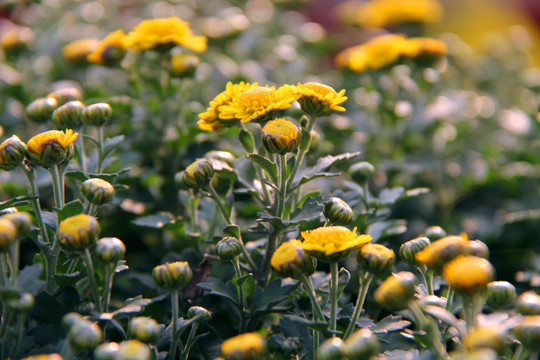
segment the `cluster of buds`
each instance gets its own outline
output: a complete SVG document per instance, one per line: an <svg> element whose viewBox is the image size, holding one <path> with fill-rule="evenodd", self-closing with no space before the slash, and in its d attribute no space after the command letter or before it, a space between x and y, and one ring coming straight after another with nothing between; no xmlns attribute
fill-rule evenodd
<svg viewBox="0 0 540 360"><path fill-rule="evenodd" d="M133 339L120 342L121 343L111 342L104 343L95 348L93 355L94 360L149 360L153 359L151 350L148 345L136 339Z"/></svg>
<svg viewBox="0 0 540 360"><path fill-rule="evenodd" d="M377 338L373 332L367 328L363 328L356 331L348 338L344 341L336 337L331 338L322 343L316 355L316 360L339 360L346 359L350 360L359 359L369 359L373 356L379 353L380 344Z"/></svg>

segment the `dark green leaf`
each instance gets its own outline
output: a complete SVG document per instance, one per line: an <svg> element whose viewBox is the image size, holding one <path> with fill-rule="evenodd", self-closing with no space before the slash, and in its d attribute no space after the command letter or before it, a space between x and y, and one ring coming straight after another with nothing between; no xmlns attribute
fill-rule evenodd
<svg viewBox="0 0 540 360"><path fill-rule="evenodd" d="M112 138L106 138L104 141L104 149L103 158L107 157L111 152L117 148L119 144L123 141L125 136L123 135L119 135Z"/></svg>
<svg viewBox="0 0 540 360"><path fill-rule="evenodd" d="M98 178L102 179L111 183L111 184L114 183L116 178L130 171L130 168L123 168L115 173L101 174L97 174L91 173L90 172L89 177L94 178Z"/></svg>
<svg viewBox="0 0 540 360"><path fill-rule="evenodd" d="M248 131L244 129L240 129L239 136L238 134L239 140L244 149L247 153L253 153L255 149L254 140L252 134L248 132Z"/></svg>
<svg viewBox="0 0 540 360"><path fill-rule="evenodd" d="M394 187L394 188L382 190L380 194L379 195L379 203L383 205L389 205L393 204L405 193L405 189L401 187Z"/></svg>
<svg viewBox="0 0 540 360"><path fill-rule="evenodd" d="M283 318L289 320L294 323L306 326L310 328L318 331L322 333L324 333L327 331L328 325L326 322L315 322L299 316L293 315L287 315Z"/></svg>
<svg viewBox="0 0 540 360"><path fill-rule="evenodd" d="M14 207L20 205L24 205L30 202L31 200L39 198L40 197L34 196L18 196L2 202L0 202L0 210L11 207Z"/></svg>
<svg viewBox="0 0 540 360"><path fill-rule="evenodd" d="M337 176L341 173L329 173L330 168L335 165L352 159L359 156L361 152L357 152L353 153L347 153L336 156L332 156L330 155L319 159L314 167L302 171L297 174L292 185L292 189L293 189L314 179L321 177Z"/></svg>
<svg viewBox="0 0 540 360"><path fill-rule="evenodd" d="M153 302L153 300L146 298L142 298L142 296L138 296L138 297L125 300L125 306L113 312L112 315L113 317L120 314L130 314L139 313L143 311L145 306L146 306Z"/></svg>
<svg viewBox="0 0 540 360"><path fill-rule="evenodd" d="M47 292L43 291L35 295L35 302L34 306L29 313L31 317L42 322L55 325L59 325L62 317L66 312L62 304Z"/></svg>
<svg viewBox="0 0 540 360"><path fill-rule="evenodd" d="M375 333L380 334L388 333L389 332L402 330L411 324L411 321L403 320L401 316L389 315L383 319L370 329Z"/></svg>
<svg viewBox="0 0 540 360"><path fill-rule="evenodd" d="M34 295L45 289L45 283L43 280L39 280L42 272L42 267L40 263L37 263L32 265L26 266L22 269L18 276L18 284L22 291L30 293Z"/></svg>
<svg viewBox="0 0 540 360"><path fill-rule="evenodd" d="M226 283L217 278L213 277L209 277L206 281L197 285L199 287L210 292L211 295L214 295L224 297L230 300L238 306L238 300L236 288L234 284L230 280Z"/></svg>
<svg viewBox="0 0 540 360"><path fill-rule="evenodd" d="M251 154L247 155L247 157L256 164L260 166L270 178L273 183L276 184L278 183L278 169L276 164L272 161L260 155L256 154Z"/></svg>
<svg viewBox="0 0 540 360"><path fill-rule="evenodd" d="M56 212L42 211L43 220L46 226L47 226L55 231L56 230L57 222L57 216Z"/></svg>
<svg viewBox="0 0 540 360"><path fill-rule="evenodd" d="M227 236L233 237L239 239L240 237L240 229L238 225L227 225L223 230L223 234Z"/></svg>
<svg viewBox="0 0 540 360"><path fill-rule="evenodd" d="M78 215L82 213L84 209L84 207L82 203L79 199L76 199L64 205L64 207L59 211L57 211L58 215L58 221L61 222L66 219L72 216Z"/></svg>
<svg viewBox="0 0 540 360"><path fill-rule="evenodd" d="M75 170L73 171L69 171L65 172L65 176L70 179L77 180L82 182L88 179L88 176L83 172L79 170Z"/></svg>
<svg viewBox="0 0 540 360"><path fill-rule="evenodd" d="M450 325L454 326L461 334L465 334L466 330L462 323L451 313L445 309L438 306L432 305L426 305L423 310L428 314L440 320L445 322Z"/></svg>
<svg viewBox="0 0 540 360"><path fill-rule="evenodd" d="M342 267L339 271L338 274L338 294L342 294L341 293L345 287L349 282L351 278L351 276L350 272L346 269Z"/></svg>
<svg viewBox="0 0 540 360"><path fill-rule="evenodd" d="M139 218L135 219L132 223L139 226L149 227L158 229L168 224L174 223L175 220L172 214L167 212L160 212L160 213Z"/></svg>
<svg viewBox="0 0 540 360"><path fill-rule="evenodd" d="M371 235L375 243L386 237L398 235L404 233L407 229L405 220L389 220L387 221L381 221L371 224L368 228L368 234Z"/></svg>
<svg viewBox="0 0 540 360"><path fill-rule="evenodd" d="M270 309L275 305L284 300L288 298L288 296L295 287L295 285L282 285L281 279L276 279L269 283L265 290L257 286L253 299L253 303L252 307L254 312L264 312Z"/></svg>
<svg viewBox="0 0 540 360"><path fill-rule="evenodd" d="M62 287L75 286L76 283L81 279L85 277L85 275L77 271L77 272L72 273L68 274L57 274L55 275L55 279L56 283Z"/></svg>
<svg viewBox="0 0 540 360"><path fill-rule="evenodd" d="M321 218L324 207L321 197L317 197L313 199L307 198L303 203L301 208L298 208L290 214L291 220L287 224L287 226L296 225L307 222L313 221Z"/></svg>

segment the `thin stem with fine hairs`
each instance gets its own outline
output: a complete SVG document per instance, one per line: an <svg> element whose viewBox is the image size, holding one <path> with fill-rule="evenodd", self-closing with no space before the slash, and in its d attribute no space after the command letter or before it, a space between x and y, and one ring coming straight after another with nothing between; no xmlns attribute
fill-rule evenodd
<svg viewBox="0 0 540 360"><path fill-rule="evenodd" d="M103 312L102 306L95 277L95 273L93 264L90 252L88 248L86 248L83 253L83 259L86 266L87 277L89 281L90 288L94 299L94 302L99 313Z"/></svg>
<svg viewBox="0 0 540 360"><path fill-rule="evenodd" d="M365 301L366 296L370 285L374 277L374 275L370 273L366 273L365 275L360 278L360 286L356 303L354 311L347 329L342 339L347 339L352 333L356 327L357 322Z"/></svg>
<svg viewBox="0 0 540 360"><path fill-rule="evenodd" d="M178 288L170 291L171 300L172 314L171 313L172 330L171 345L169 353L169 360L175 360L176 356L176 350L178 342L178 337L177 322L179 315L179 293Z"/></svg>
<svg viewBox="0 0 540 360"><path fill-rule="evenodd" d="M332 336L335 337L336 335L335 333L337 329L337 320L338 286L338 261L331 261L330 264L331 275L330 284L330 331L332 332Z"/></svg>

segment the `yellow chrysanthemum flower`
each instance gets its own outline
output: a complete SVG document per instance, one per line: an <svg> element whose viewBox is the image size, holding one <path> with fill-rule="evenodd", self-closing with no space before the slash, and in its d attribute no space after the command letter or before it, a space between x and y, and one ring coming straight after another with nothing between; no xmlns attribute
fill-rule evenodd
<svg viewBox="0 0 540 360"><path fill-rule="evenodd" d="M234 117L226 119L222 118L221 115L220 107L230 105L240 94L249 89L258 87L258 83L249 83L241 82L237 84L233 84L232 82L228 82L224 91L215 97L209 104L209 106L205 112L199 114L199 118L198 125L201 130L210 131L217 131L227 126L233 125L235 121Z"/></svg>
<svg viewBox="0 0 540 360"><path fill-rule="evenodd" d="M35 33L31 28L27 27L10 24L0 38L0 46L3 50L8 51L30 45L35 41Z"/></svg>
<svg viewBox="0 0 540 360"><path fill-rule="evenodd" d="M504 333L500 328L484 326L482 327L476 327L468 331L466 335L463 340L463 342L467 350L471 350L483 348L489 348L498 351L502 350L504 343L503 341Z"/></svg>
<svg viewBox="0 0 540 360"><path fill-rule="evenodd" d="M266 123L262 130L263 145L265 146L266 150L272 153L277 153L283 155L296 149L300 135L300 130L295 124L288 120L283 118L276 118L278 119L271 120Z"/></svg>
<svg viewBox="0 0 540 360"><path fill-rule="evenodd" d="M240 94L228 105L224 105L220 107L220 118L225 119L231 119L235 118L244 122L249 122L254 120L263 122L271 118L277 111L289 108L296 99L296 96L290 86L283 86L277 89L274 87L259 87L253 87L244 91Z"/></svg>
<svg viewBox="0 0 540 360"><path fill-rule="evenodd" d="M403 56L413 59L426 59L426 60L442 58L447 55L447 45L442 41L436 39L425 37L409 38L406 45L403 50Z"/></svg>
<svg viewBox="0 0 540 360"><path fill-rule="evenodd" d="M207 38L204 36L197 36L193 35L188 22L186 22L177 17L144 20L135 27L124 39L124 47L138 52L155 49L160 46L180 46L198 52L204 52L207 48Z"/></svg>
<svg viewBox="0 0 540 360"><path fill-rule="evenodd" d="M347 256L350 250L359 248L372 240L371 236L365 234L357 235L355 227L352 231L342 226L330 226L326 227L320 227L313 230L304 231L301 233L304 240L302 244L303 249L309 254L323 261L333 261L338 260Z"/></svg>
<svg viewBox="0 0 540 360"><path fill-rule="evenodd" d="M31 162L41 166L47 167L61 163L68 157L73 150L72 147L72 143L78 138L78 133L74 132L70 128L64 131L52 130L37 135L30 139L27 144L27 156Z"/></svg>
<svg viewBox="0 0 540 360"><path fill-rule="evenodd" d="M266 343L263 337L256 333L245 333L231 338L223 342L221 349L222 356L227 360L246 359L262 359L266 351Z"/></svg>
<svg viewBox="0 0 540 360"><path fill-rule="evenodd" d="M495 271L490 262L486 259L474 256L464 256L460 255L445 265L442 273L443 277L456 291L466 295L473 295L485 291L489 282L493 280Z"/></svg>
<svg viewBox="0 0 540 360"><path fill-rule="evenodd" d="M100 40L95 38L84 38L72 42L63 47L62 52L62 56L67 60L73 62L78 62L85 61L90 53L91 53L99 46Z"/></svg>
<svg viewBox="0 0 540 360"><path fill-rule="evenodd" d="M0 252L4 252L9 250L10 246L15 242L17 234L17 228L14 223L6 218L0 218Z"/></svg>
<svg viewBox="0 0 540 360"><path fill-rule="evenodd" d="M295 239L286 242L276 249L271 259L271 265L279 274L286 277L298 278L303 274L310 276L315 270L316 261L304 251L301 241Z"/></svg>
<svg viewBox="0 0 540 360"><path fill-rule="evenodd" d="M62 356L57 353L52 353L54 354L47 354L35 355L27 357L21 360L63 360Z"/></svg>
<svg viewBox="0 0 540 360"><path fill-rule="evenodd" d="M415 255L416 261L427 266L429 268L438 272L440 272L445 264L451 260L464 253L468 243L468 238L466 234L462 234L458 236L453 235L444 237L438 240L433 242Z"/></svg>
<svg viewBox="0 0 540 360"><path fill-rule="evenodd" d="M111 33L105 37L91 53L87 56L87 60L92 63L100 65L113 65L119 62L119 61L123 56L125 52L124 44L125 34L123 30L118 30Z"/></svg>
<svg viewBox="0 0 540 360"><path fill-rule="evenodd" d="M330 114L334 111L338 111L342 112L346 109L339 105L343 103L348 99L345 95L345 89L343 89L338 93L331 87L327 85L315 82L309 82L304 84L298 83L293 89L298 98L297 99L301 106L302 110L311 115L316 116L326 116Z"/></svg>

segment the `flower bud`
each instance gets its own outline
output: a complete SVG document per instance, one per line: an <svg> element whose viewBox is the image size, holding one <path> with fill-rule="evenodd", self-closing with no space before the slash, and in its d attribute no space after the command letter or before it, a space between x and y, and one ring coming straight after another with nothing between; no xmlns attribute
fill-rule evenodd
<svg viewBox="0 0 540 360"><path fill-rule="evenodd" d="M535 293L535 292L531 290L523 293L517 298L516 307L517 312L523 315L540 315L540 296Z"/></svg>
<svg viewBox="0 0 540 360"><path fill-rule="evenodd" d="M258 360L263 359L266 352L266 343L264 338L260 335L256 333L244 333L224 341L221 347L222 356L227 360Z"/></svg>
<svg viewBox="0 0 540 360"><path fill-rule="evenodd" d="M108 342L106 343L100 344L94 351L94 359L97 360L116 360L117 358L117 353L119 349L119 344L115 342Z"/></svg>
<svg viewBox="0 0 540 360"><path fill-rule="evenodd" d="M57 106L61 106L69 102L74 101L78 101L82 100L82 95L81 91L77 88L73 87L65 87L54 91L48 94L47 97L53 98L57 100Z"/></svg>
<svg viewBox="0 0 540 360"><path fill-rule="evenodd" d="M134 317L130 322L128 328L128 332L130 336L144 343L153 343L158 340L161 333L161 328L159 324L153 319L149 317Z"/></svg>
<svg viewBox="0 0 540 360"><path fill-rule="evenodd" d="M75 311L84 316L90 315L94 313L96 311L96 307L94 303L90 301L84 301L75 307L74 310Z"/></svg>
<svg viewBox="0 0 540 360"><path fill-rule="evenodd" d="M486 348L482 348L469 351L453 351L450 355L451 360L499 360L500 358L496 351Z"/></svg>
<svg viewBox="0 0 540 360"><path fill-rule="evenodd" d="M111 202L115 191L113 185L107 181L99 178L92 178L84 181L81 185L80 189L85 198L90 202L97 205L102 205Z"/></svg>
<svg viewBox="0 0 540 360"><path fill-rule="evenodd" d="M354 332L344 343L342 348L342 352L347 359L355 360L353 359L369 359L375 355L379 352L379 342L377 338L374 333L370 330L366 328L362 328Z"/></svg>
<svg viewBox="0 0 540 360"><path fill-rule="evenodd" d="M375 172L375 168L372 164L368 162L362 161L363 162L358 162L350 166L349 171L348 169L349 174L354 181L361 185L363 185L369 181L373 176Z"/></svg>
<svg viewBox="0 0 540 360"><path fill-rule="evenodd" d="M334 225L346 225L350 223L353 219L353 211L347 203L341 199L337 197L331 197L325 202L325 206L323 212L324 216Z"/></svg>
<svg viewBox="0 0 540 360"><path fill-rule="evenodd" d="M56 353L51 353L53 354L48 354L34 355L27 357L21 360L63 360L63 358L60 354Z"/></svg>
<svg viewBox="0 0 540 360"><path fill-rule="evenodd" d="M81 115L84 105L82 102L77 100L68 102L54 110L51 117L53 123L56 127L60 129L73 128L78 128L82 124Z"/></svg>
<svg viewBox="0 0 540 360"><path fill-rule="evenodd" d="M426 237L432 242L438 240L447 236L446 232L442 227L438 226L431 226L427 228L426 228L422 234L420 235Z"/></svg>
<svg viewBox="0 0 540 360"><path fill-rule="evenodd" d="M404 243L400 246L399 253L400 257L409 265L416 265L418 264L416 260L416 254L418 253L430 245L430 240L426 237L419 237L408 241Z"/></svg>
<svg viewBox="0 0 540 360"><path fill-rule="evenodd" d="M483 293L487 288L487 284L494 279L495 270L488 260L474 256L460 256L450 261L444 266L442 274L444 278L459 294L471 296L479 293Z"/></svg>
<svg viewBox="0 0 540 360"><path fill-rule="evenodd" d="M76 322L70 329L68 333L68 340L73 349L80 351L83 350L89 350L95 348L101 341L102 336L102 332L98 325L87 320L81 320L83 321Z"/></svg>
<svg viewBox="0 0 540 360"><path fill-rule="evenodd" d="M18 313L26 313L30 311L33 307L35 302L34 297L31 293L24 292L17 297L12 299L8 300L6 305L9 310Z"/></svg>
<svg viewBox="0 0 540 360"><path fill-rule="evenodd" d="M76 312L72 312L65 314L62 318L61 323L63 328L67 331L73 326L77 323L82 321L86 321L81 314L80 314Z"/></svg>
<svg viewBox="0 0 540 360"><path fill-rule="evenodd" d="M176 54L171 57L171 75L175 77L186 78L193 77L200 63L200 59L198 56L191 54Z"/></svg>
<svg viewBox="0 0 540 360"><path fill-rule="evenodd" d="M26 144L19 139L15 134L0 144L0 169L6 171L12 170L22 164L23 160L26 155Z"/></svg>
<svg viewBox="0 0 540 360"><path fill-rule="evenodd" d="M197 318L199 323L206 323L210 321L212 317L212 315L210 311L203 307L199 306L192 306L188 309L187 313L187 317L191 319L196 318Z"/></svg>
<svg viewBox="0 0 540 360"><path fill-rule="evenodd" d="M303 343L298 337L289 337L285 339L281 345L281 348L285 354L285 355L290 356L292 356L300 354L304 348Z"/></svg>
<svg viewBox="0 0 540 360"><path fill-rule="evenodd" d="M36 135L29 140L27 144L27 152L26 154L29 161L35 164L46 168L68 161L73 154L73 142L78 138L78 133L75 133L70 129L64 131L52 130Z"/></svg>
<svg viewBox="0 0 540 360"><path fill-rule="evenodd" d="M523 317L517 326L512 330L517 339L522 343L525 348L536 351L540 348L540 315L528 315Z"/></svg>
<svg viewBox="0 0 540 360"><path fill-rule="evenodd" d="M262 142L267 151L271 153L277 153L283 155L296 149L298 145L300 134L300 130L295 124L288 120L283 118L278 118L273 120L268 121L262 129Z"/></svg>
<svg viewBox="0 0 540 360"><path fill-rule="evenodd" d="M15 225L16 229L18 235L25 234L29 231L32 224L32 219L30 215L26 212L17 212L19 211L5 214L0 218L6 219L10 221Z"/></svg>
<svg viewBox="0 0 540 360"><path fill-rule="evenodd" d="M119 347L114 360L152 360L152 354L150 348L145 344L137 340L130 340L119 343Z"/></svg>
<svg viewBox="0 0 540 360"><path fill-rule="evenodd" d="M487 293L486 304L491 308L495 310L501 310L511 308L515 303L517 298L516 291L515 287L510 283L506 281L493 281L487 284Z"/></svg>
<svg viewBox="0 0 540 360"><path fill-rule="evenodd" d="M216 245L216 251L221 260L226 261L230 260L239 255L242 251L242 246L239 239L232 237L225 237L219 241Z"/></svg>
<svg viewBox="0 0 540 360"><path fill-rule="evenodd" d="M326 340L322 343L317 351L316 356L316 360L341 360L342 356L341 352L343 345L343 341L337 337L333 337Z"/></svg>
<svg viewBox="0 0 540 360"><path fill-rule="evenodd" d="M14 223L7 219L2 217L0 220L0 253L8 251L12 244L16 241L17 233L17 229Z"/></svg>
<svg viewBox="0 0 540 360"><path fill-rule="evenodd" d="M185 287L190 281L192 277L192 271L188 263L186 262L177 261L172 263L166 263L155 267L152 274L154 281L159 287L170 290L176 290Z"/></svg>
<svg viewBox="0 0 540 360"><path fill-rule="evenodd" d="M305 252L302 246L302 242L295 239L284 243L273 253L271 260L271 265L281 276L295 278L293 279L298 279L303 275L309 275L313 274L316 268L316 260Z"/></svg>
<svg viewBox="0 0 540 360"><path fill-rule="evenodd" d="M391 270L393 265L395 261L395 256L394 251L380 244L369 243L362 246L358 254L358 260L361 265L369 272L373 274L381 274Z"/></svg>
<svg viewBox="0 0 540 360"><path fill-rule="evenodd" d="M35 100L26 107L26 114L27 118L34 122L41 124L47 122L50 118L54 110L58 105L57 99L50 97L46 97L44 98L40 98Z"/></svg>
<svg viewBox="0 0 540 360"><path fill-rule="evenodd" d="M464 254L468 241L467 239L462 236L447 236L433 242L424 249L416 254L415 257L416 261L425 265L430 269L434 270L435 272L440 273L444 265L458 256Z"/></svg>
<svg viewBox="0 0 540 360"><path fill-rule="evenodd" d="M395 273L388 277L379 287L375 292L374 295L375 300L382 306L390 310L400 310L406 308L410 300L414 298L415 290L415 277L413 273L402 271L404 272Z"/></svg>
<svg viewBox="0 0 540 360"><path fill-rule="evenodd" d="M82 121L86 124L91 126L102 127L110 118L112 114L112 109L110 105L106 103L97 103L90 105L86 106L82 111L81 115Z"/></svg>
<svg viewBox="0 0 540 360"><path fill-rule="evenodd" d="M495 327L487 327L477 327L469 330L463 340L464 345L469 351L471 350L483 348L489 348L499 352L502 350L504 345L503 340L503 335L500 330Z"/></svg>
<svg viewBox="0 0 540 360"><path fill-rule="evenodd" d="M198 159L186 168L186 169L182 174L182 180L185 185L191 188L199 188L207 186L210 182L214 174L214 170L212 164L209 160L205 159Z"/></svg>
<svg viewBox="0 0 540 360"><path fill-rule="evenodd" d="M485 243L479 240L470 240L467 245L466 249L465 250L465 254L480 257L485 259L489 259L489 249Z"/></svg>
<svg viewBox="0 0 540 360"><path fill-rule="evenodd" d="M120 260L123 259L126 251L126 248L124 244L120 239L113 237L106 237L97 241L96 247L94 251L97 257L102 263L107 264L115 263Z"/></svg>
<svg viewBox="0 0 540 360"><path fill-rule="evenodd" d="M100 226L96 218L92 216L84 214L80 214L68 218L61 222L58 228L56 235L64 248L68 251L82 251L97 242L100 231Z"/></svg>

